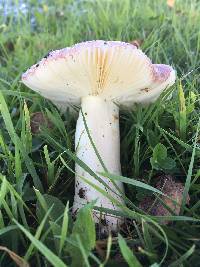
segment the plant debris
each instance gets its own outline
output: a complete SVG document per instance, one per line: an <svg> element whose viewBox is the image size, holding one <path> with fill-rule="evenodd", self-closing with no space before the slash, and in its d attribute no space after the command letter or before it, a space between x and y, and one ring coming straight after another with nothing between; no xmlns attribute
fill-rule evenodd
<svg viewBox="0 0 200 267"><path fill-rule="evenodd" d="M31 129L32 134L37 134L41 133L42 126L43 127L45 127L51 129L53 128L53 125L49 119L41 112L36 112L31 115L31 119L30 123Z"/></svg>
<svg viewBox="0 0 200 267"><path fill-rule="evenodd" d="M179 216L182 201L184 188L183 184L175 180L176 179L169 175L166 175L159 177L161 179L156 183L155 188L158 189L168 196L169 197L161 196L160 197L161 199L164 204L164 205L155 197L149 196L144 198L141 202L139 206L140 208L146 212L151 215L158 216L170 216L174 214ZM188 194L187 199L187 203L188 205L190 199ZM170 222L168 221L164 221L163 224L167 224ZM168 208L164 207L165 204Z"/></svg>

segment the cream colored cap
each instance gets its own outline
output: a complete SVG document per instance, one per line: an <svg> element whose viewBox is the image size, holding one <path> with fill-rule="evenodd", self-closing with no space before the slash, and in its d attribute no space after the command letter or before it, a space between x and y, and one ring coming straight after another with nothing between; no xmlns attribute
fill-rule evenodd
<svg viewBox="0 0 200 267"><path fill-rule="evenodd" d="M159 64L152 64L150 59L139 49L128 43L117 41L108 41L98 40L80 43L73 46L51 52L38 63L34 65L22 75L22 79L23 83L46 98L50 100L59 107L64 108L68 105L79 105L81 102L81 98L89 95L100 96L105 99L113 101L119 104L128 105L135 103L148 103L154 101L166 87L171 86L175 81L175 72L171 66Z"/></svg>

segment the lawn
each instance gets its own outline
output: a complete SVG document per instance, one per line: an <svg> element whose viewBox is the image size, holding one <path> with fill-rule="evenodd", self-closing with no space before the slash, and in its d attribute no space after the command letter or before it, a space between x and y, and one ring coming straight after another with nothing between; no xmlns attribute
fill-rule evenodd
<svg viewBox="0 0 200 267"><path fill-rule="evenodd" d="M0 266L34 266L79 267L83 266L118 267L128 266L132 267L149 266L153 267L164 266L199 266L200 258L200 134L200 97L199 92L200 70L200 6L198 0L179 0L175 1L155 0L47 0L35 1L6 1L0 0L0 221ZM122 180L125 185L125 205L119 214L127 220L118 234L101 235L92 219L91 210L95 203L87 205L79 211L75 221L71 211L74 193L74 165L77 159L74 153L74 136L77 115L68 110L63 113L50 102L26 87L21 81L21 74L52 50L63 48L87 40L117 40L137 43L153 62L172 65L177 73L176 82L168 91L164 92L156 102L146 107L137 105L127 112L120 112L121 155L122 177L114 177ZM175 186L182 186L179 212L174 211L158 191L156 186L163 177L171 177ZM151 204L155 206L154 214L142 208L145 201L149 201L153 195L155 199ZM159 213L158 204L160 208L164 213ZM111 214L116 213L110 209Z"/></svg>

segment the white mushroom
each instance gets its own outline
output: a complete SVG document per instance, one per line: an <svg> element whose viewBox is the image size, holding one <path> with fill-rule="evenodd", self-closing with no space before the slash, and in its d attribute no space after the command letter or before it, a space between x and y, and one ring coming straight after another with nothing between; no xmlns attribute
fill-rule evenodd
<svg viewBox="0 0 200 267"><path fill-rule="evenodd" d="M33 66L23 74L22 79L23 83L46 98L49 99L59 107L64 109L69 105L79 105L81 108L77 122L75 138L75 145L76 155L96 173L102 172L103 168L96 154L88 136L82 114L84 114L85 120L89 130L90 135L104 163L109 172L117 175L121 175L120 156L119 110L120 105L130 106L134 103L149 103L155 101L163 90L173 84L175 80L175 72L171 67L166 65L152 64L150 60L143 52L132 45L127 43L116 41L90 41L77 44L70 48L66 48L51 52L37 64ZM108 185L112 190L108 189L78 165L77 163L75 167L76 175L76 184L73 211L75 212L86 203L91 201L97 199L96 206L117 210L121 210L106 197L82 180L81 177L84 177L100 187L111 196L119 201L123 204L123 199L120 195L115 186L108 178L101 177ZM123 222L122 218L117 217L106 214L103 214L103 219L109 230L116 231L119 225ZM99 212L94 211L94 220L98 223L101 216ZM117 182L117 185L123 193L123 186L121 182Z"/></svg>

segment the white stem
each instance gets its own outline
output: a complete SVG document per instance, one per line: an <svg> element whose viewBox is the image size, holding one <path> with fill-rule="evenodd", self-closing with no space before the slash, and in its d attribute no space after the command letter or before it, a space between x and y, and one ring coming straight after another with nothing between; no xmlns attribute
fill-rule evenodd
<svg viewBox="0 0 200 267"><path fill-rule="evenodd" d="M111 173L119 175L121 174L120 156L120 145L119 122L119 109L113 102L107 101L97 96L89 96L83 98L81 108L85 118L90 135L100 156L108 171ZM97 199L96 206L117 210L121 210L113 204L109 199L83 181L80 177L81 175L93 183L98 186L110 195L122 203L123 203L123 200L113 183L107 178L101 177L112 190L109 190L93 177L89 175L89 174L77 164L75 167L76 175L75 196L74 200L73 211L75 213L85 204L93 200ZM104 171L104 170L96 154L88 136L81 111L80 111L76 129L75 140L76 156L90 167L95 173ZM93 215L95 222L100 223L101 219L104 225L111 231L116 231L119 225L123 223L123 219L122 218L104 214L94 211ZM120 181L115 183L123 193L123 185Z"/></svg>

